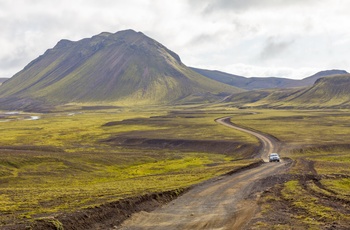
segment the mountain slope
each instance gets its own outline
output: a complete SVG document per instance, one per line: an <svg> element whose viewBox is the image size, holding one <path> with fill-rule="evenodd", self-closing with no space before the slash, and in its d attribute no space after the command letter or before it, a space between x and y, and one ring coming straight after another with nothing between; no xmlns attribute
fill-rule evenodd
<svg viewBox="0 0 350 230"><path fill-rule="evenodd" d="M98 102L121 104L160 104L175 103L180 100L186 102L186 97L190 100L195 95L198 100L214 100L217 94L226 95L230 93L238 92L242 90L204 77L185 66L181 61L178 55L171 51L161 44L139 32L127 30L114 33L104 33L75 42L62 40L53 48L48 50L41 56L30 63L22 70L0 87L0 96L3 107L17 106L21 107L30 106L33 102L41 104L60 104L73 102L78 103L100 103Z"/></svg>
<svg viewBox="0 0 350 230"><path fill-rule="evenodd" d="M347 74L347 72L343 70L331 70L323 71L316 73L316 74L301 80L285 79L287 78L269 77L260 78L256 77L248 78L240 76L217 71L194 68L191 68L195 71L211 79L227 84L240 88L248 90L264 89L273 88L282 88L301 87L310 86L314 84L316 80L322 77L334 75L339 74Z"/></svg>
<svg viewBox="0 0 350 230"><path fill-rule="evenodd" d="M286 98L295 93L300 91L300 89L292 88L281 89L275 88L277 89L263 89L255 90L239 93L237 93L225 98L225 102L229 102L229 103L239 107L273 107L270 105L274 104L274 106L282 101Z"/></svg>
<svg viewBox="0 0 350 230"><path fill-rule="evenodd" d="M0 85L7 80L9 79L7 78L0 78Z"/></svg>

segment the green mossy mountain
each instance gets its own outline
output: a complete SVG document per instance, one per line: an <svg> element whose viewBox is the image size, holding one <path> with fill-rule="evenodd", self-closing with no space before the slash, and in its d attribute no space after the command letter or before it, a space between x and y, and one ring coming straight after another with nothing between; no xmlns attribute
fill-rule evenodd
<svg viewBox="0 0 350 230"><path fill-rule="evenodd" d="M185 103L193 101L212 101L242 90L207 78L193 71L182 63L178 55L171 51L161 44L139 32L131 30L125 30L113 34L105 32L95 36L78 41L60 40L54 48L48 50L42 55L30 63L23 69L0 87L0 94L1 108L20 109L26 109L43 105L55 105L69 103L105 103L125 105L146 104L168 104L180 102Z"/></svg>
<svg viewBox="0 0 350 230"><path fill-rule="evenodd" d="M345 74L343 75L337 75L320 78L310 87L282 89L267 89L250 91L248 92L238 93L226 98L226 102L230 102L237 106L248 107L282 108L350 108L350 74Z"/></svg>
<svg viewBox="0 0 350 230"><path fill-rule="evenodd" d="M283 105L286 106L297 106L311 108L315 107L320 108L325 108L329 107L338 108L350 108L350 74L343 75L338 75L326 77L318 79L312 87L299 91L285 99Z"/></svg>

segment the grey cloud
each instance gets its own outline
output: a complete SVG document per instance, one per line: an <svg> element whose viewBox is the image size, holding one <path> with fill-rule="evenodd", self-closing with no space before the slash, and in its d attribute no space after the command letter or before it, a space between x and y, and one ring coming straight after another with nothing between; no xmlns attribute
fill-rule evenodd
<svg viewBox="0 0 350 230"><path fill-rule="evenodd" d="M20 0L14 1L0 0L0 29L1 33L0 76L12 75L21 69L33 59L44 53L46 49L52 48L60 39L79 40L86 37L90 37L103 31L115 32L119 30L131 28L143 32L162 43L179 54L188 65L215 66L216 69L223 69L233 63L241 63L253 66L259 71L263 71L255 66L263 65L270 69L279 66L295 67L302 66L316 66L336 68L344 68L350 64L346 56L349 51L349 33L344 26L344 22L349 21L349 15L347 11L350 1L342 0L336 1L296 0L183 0L168 2L157 0L127 0L77 0L73 1L63 0ZM305 48L311 51L304 55ZM328 54L330 48L334 53Z"/></svg>
<svg viewBox="0 0 350 230"><path fill-rule="evenodd" d="M201 34L197 36L196 36L190 40L189 45L193 45L195 46L200 45L204 45L202 44L214 42L217 40L217 36L219 35L213 34Z"/></svg>
<svg viewBox="0 0 350 230"><path fill-rule="evenodd" d="M274 37L269 37L266 41L262 51L261 51L260 55L260 59L263 60L270 59L275 57L281 54L287 50L294 42L294 40L282 41Z"/></svg>
<svg viewBox="0 0 350 230"><path fill-rule="evenodd" d="M210 13L214 12L218 10L231 11L239 12L251 9L260 9L281 7L296 6L314 3L319 2L315 0L188 0L191 6L197 8L202 8L202 13Z"/></svg>
<svg viewBox="0 0 350 230"><path fill-rule="evenodd" d="M12 69L19 66L23 66L29 63L28 62L28 61L31 55L22 47L18 47L13 53L2 57L0 57L0 69L5 70Z"/></svg>

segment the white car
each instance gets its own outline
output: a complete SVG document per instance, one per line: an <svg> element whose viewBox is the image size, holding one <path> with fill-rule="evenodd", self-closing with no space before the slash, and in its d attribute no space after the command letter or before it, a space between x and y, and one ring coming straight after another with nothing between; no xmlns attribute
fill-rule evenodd
<svg viewBox="0 0 350 230"><path fill-rule="evenodd" d="M280 158L278 154L276 153L271 153L269 156L269 162L280 162Z"/></svg>

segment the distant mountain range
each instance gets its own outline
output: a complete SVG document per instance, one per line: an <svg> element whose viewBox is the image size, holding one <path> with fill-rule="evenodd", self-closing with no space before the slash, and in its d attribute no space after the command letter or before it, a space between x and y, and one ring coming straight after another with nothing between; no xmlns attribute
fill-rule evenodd
<svg viewBox="0 0 350 230"><path fill-rule="evenodd" d="M7 80L9 79L7 78L0 78L0 85Z"/></svg>
<svg viewBox="0 0 350 230"><path fill-rule="evenodd" d="M234 94L229 97L227 97L225 101L239 107L252 107L275 108L350 108L350 74L346 74L342 75L332 75L327 77L319 78L311 87L279 89L271 89L255 90L242 93Z"/></svg>
<svg viewBox="0 0 350 230"><path fill-rule="evenodd" d="M267 77L263 78L257 77L253 77L249 78L241 76L226 73L219 71L208 70L196 68L191 67L191 69L202 75L214 80L227 84L240 88L248 90L262 89L279 88L304 87L313 85L318 79L322 77L340 74L347 74L347 72L343 70L328 70L319 72L309 77L305 78L301 80L296 80L283 78L273 77Z"/></svg>
<svg viewBox="0 0 350 230"><path fill-rule="evenodd" d="M0 109L33 110L50 110L59 105L70 103L96 105L168 105L194 103L223 102L239 107L308 108L335 107L340 108L349 108L350 95L349 88L350 76L345 70L327 70L301 80L270 77L266 78L248 78L222 72L188 67L182 63L180 57L163 45L141 33L130 30L126 30L115 33L102 33L95 36L77 41L61 40L53 47L27 65L23 70L19 72L0 86Z"/></svg>

